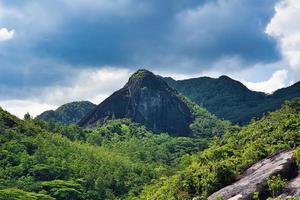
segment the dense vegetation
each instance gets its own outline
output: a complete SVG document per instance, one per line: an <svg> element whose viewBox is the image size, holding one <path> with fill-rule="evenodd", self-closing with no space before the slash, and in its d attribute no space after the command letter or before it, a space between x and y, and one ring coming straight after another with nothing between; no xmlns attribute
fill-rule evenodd
<svg viewBox="0 0 300 200"><path fill-rule="evenodd" d="M300 144L300 100L299 98L284 105L280 110L273 112L257 121L253 121L248 125L240 130L237 128L228 132L222 137L211 142L210 147L203 151L190 156L185 157L180 161L186 164L183 168L179 170L171 176L161 177L160 180L146 186L139 199L148 199L152 196L152 199L190 199L196 196L200 199L205 199L215 191L234 181L238 174L254 163L272 153L285 148L297 148ZM296 154L299 160L300 150L298 149Z"/></svg>
<svg viewBox="0 0 300 200"><path fill-rule="evenodd" d="M110 120L103 124L92 129L82 129L74 125L66 125L29 119L22 121L0 109L0 199L40 199L44 200L93 199L188 199L195 197L205 199L209 194L234 181L238 173L244 170L255 162L278 150L285 148L297 148L300 143L300 98L286 104L279 110L271 113L260 120L253 121L245 127L231 126L228 122L219 120L204 109L183 98L190 107L193 107L194 115L198 117L191 126L193 133L193 137L173 137L167 134L155 134L138 124L134 123L127 119ZM274 180L269 182L275 192L277 186ZM300 163L300 149L298 148L295 154Z"/></svg>
<svg viewBox="0 0 300 200"><path fill-rule="evenodd" d="M56 122L66 124L76 123L81 119L96 106L92 103L88 101L80 101L78 102L73 102L65 104L56 109L55 111L53 110L46 111L35 118L39 119L54 122Z"/></svg>
<svg viewBox="0 0 300 200"><path fill-rule="evenodd" d="M139 194L143 185L163 175L167 175L176 169L179 158L188 154L199 151L206 147L206 142L200 139L193 138L171 137L166 134L156 135L139 125L126 120L113 120L95 129L84 131L73 125L68 126L36 120L30 120L22 121L1 110L0 115L0 139L1 143L0 184L0 198L26 196L30 199L51 199L50 197L57 199L104 199L129 198ZM56 132L52 134L49 130Z"/></svg>
<svg viewBox="0 0 300 200"><path fill-rule="evenodd" d="M234 123L245 124L249 122L253 118L260 118L266 113L278 109L284 101L300 96L300 82L297 83L290 87L278 90L271 95L267 95L263 93L249 90L248 88L241 83L226 76L222 76L217 79L205 77L176 81L171 78L164 78L165 81L172 87L198 104L202 106L221 119L225 119Z"/></svg>

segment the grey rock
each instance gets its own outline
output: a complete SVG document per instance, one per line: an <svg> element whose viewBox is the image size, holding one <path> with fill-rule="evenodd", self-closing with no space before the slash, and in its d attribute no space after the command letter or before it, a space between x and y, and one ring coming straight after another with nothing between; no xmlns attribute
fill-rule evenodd
<svg viewBox="0 0 300 200"><path fill-rule="evenodd" d="M260 192L264 193L266 189L267 185L267 178L273 175L281 174L284 177L289 177L294 176L297 170L297 166L293 157L293 151L289 150L284 150L276 153L258 162L252 166L250 168L240 175L239 180L232 184L220 190L209 196L208 200L214 200L221 196L225 200L240 200L251 199L254 192Z"/></svg>
<svg viewBox="0 0 300 200"><path fill-rule="evenodd" d="M79 122L79 125L85 127L91 127L108 119L115 118L128 118L136 122L144 125L155 132L167 132L176 135L189 135L191 131L190 131L189 126L193 120L192 112L185 102L180 98L175 90L168 86L161 78L146 70L137 70L130 78L127 84L121 89L117 91L100 104Z"/></svg>

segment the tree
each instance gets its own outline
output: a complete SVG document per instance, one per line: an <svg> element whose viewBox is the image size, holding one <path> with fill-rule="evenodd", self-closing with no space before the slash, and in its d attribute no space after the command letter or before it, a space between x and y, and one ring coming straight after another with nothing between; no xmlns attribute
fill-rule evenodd
<svg viewBox="0 0 300 200"><path fill-rule="evenodd" d="M24 120L29 120L33 118L31 116L28 111L24 116Z"/></svg>

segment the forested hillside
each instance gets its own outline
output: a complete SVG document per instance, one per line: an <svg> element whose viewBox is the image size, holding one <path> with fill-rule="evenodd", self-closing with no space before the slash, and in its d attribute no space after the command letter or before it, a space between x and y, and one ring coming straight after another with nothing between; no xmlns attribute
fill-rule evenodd
<svg viewBox="0 0 300 200"><path fill-rule="evenodd" d="M225 119L234 123L245 124L249 122L253 118L259 118L268 112L273 111L279 108L285 100L289 100L300 96L300 82L297 83L289 87L278 90L270 95L260 92L251 91L240 82L234 80L226 76L222 76L216 79L207 77L203 77L176 81L171 78L163 78L167 83L181 93L189 98L193 101L207 109L207 110L221 119Z"/></svg>
<svg viewBox="0 0 300 200"><path fill-rule="evenodd" d="M73 102L65 104L61 106L55 110L52 110L46 111L36 117L38 119L55 122L66 124L76 123L81 119L94 108L95 108L96 105L88 101L80 101L78 102Z"/></svg>
<svg viewBox="0 0 300 200"><path fill-rule="evenodd" d="M0 200L300 200L300 0L0 0Z"/></svg>
<svg viewBox="0 0 300 200"><path fill-rule="evenodd" d="M235 181L239 173L242 172L250 166L261 159L279 150L288 148L297 149L297 157L299 160L300 130L300 99L298 98L285 104L280 110L273 112L257 121L253 121L245 127L227 132L223 137L214 140L210 143L210 147L203 151L190 156L185 157L181 159L181 163L182 168L170 176L166 176L146 186L141 195L136 199L190 199L194 197L201 199L206 199L210 194Z"/></svg>
<svg viewBox="0 0 300 200"><path fill-rule="evenodd" d="M242 171L255 162L278 150L285 148L297 148L300 142L300 99L286 103L280 110L274 112L258 121L252 121L248 126L241 128L236 126L226 129L227 133L219 138L215 138L208 142L200 137L172 137L167 134L154 134L143 127L128 120L111 120L94 129L83 130L75 125L68 126L37 120L28 120L22 121L2 110L0 112L1 167L0 174L0 199L56 199L61 200L72 199L190 199L197 196L204 199L210 194L235 180L238 173Z"/></svg>
<svg viewBox="0 0 300 200"><path fill-rule="evenodd" d="M154 134L143 127L128 120L121 120L109 121L100 127L85 131L74 125L68 126L36 120L30 120L22 121L2 110L0 110L0 119L1 160L0 169L0 199L22 199L26 197L34 199L101 199L132 198L138 195L144 185L164 175L168 175L178 167L178 159L185 155L197 152L205 148L207 144L205 140L194 138L172 137L166 134Z"/></svg>

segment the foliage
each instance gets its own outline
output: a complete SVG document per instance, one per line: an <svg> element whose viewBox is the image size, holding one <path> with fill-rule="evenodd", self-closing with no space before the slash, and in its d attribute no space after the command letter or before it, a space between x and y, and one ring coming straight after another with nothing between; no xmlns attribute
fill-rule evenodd
<svg viewBox="0 0 300 200"><path fill-rule="evenodd" d="M78 102L73 102L65 104L56 109L55 111L51 110L43 112L43 113L36 117L36 119L65 124L69 124L76 123L80 120L97 105L87 101L80 101Z"/></svg>
<svg viewBox="0 0 300 200"><path fill-rule="evenodd" d="M37 120L30 120L22 121L0 110L0 139L1 143L0 152L0 189L17 188L26 192L35 192L44 194L60 200L69 199L105 199L128 198L135 196L141 191L142 186L163 175L170 174L172 170L182 167L178 163L181 157L197 152L206 147L206 140L180 137L172 137L167 134L154 134L143 127L128 120L111 120L101 126L91 130L83 130L75 125L65 125Z"/></svg>
<svg viewBox="0 0 300 200"><path fill-rule="evenodd" d="M179 96L188 106L193 112L194 120L192 124L190 124L190 128L192 132L193 137L202 138L211 138L215 136L220 136L224 134L227 131L232 128L236 129L239 126L234 126L228 121L218 119L217 117L209 112L204 108L194 103L183 95L179 95Z"/></svg>
<svg viewBox="0 0 300 200"><path fill-rule="evenodd" d="M170 165L179 158L185 155L202 150L207 146L206 140L196 138L180 137L172 137L167 134L153 134L144 127L132 122L127 119L123 119L119 120L111 120L102 125L87 132L87 142L121 152L128 155L130 157L148 163L161 163L166 165Z"/></svg>
<svg viewBox="0 0 300 200"><path fill-rule="evenodd" d="M154 134L146 128L127 119L117 120L110 120L96 128L83 130L75 125L66 125L36 120L21 120L0 109L0 198L5 199L56 199L60 200L71 199L77 200L100 199L151 199L155 200L168 199L191 199L195 197L199 199L205 199L212 193L236 180L236 176L254 163L274 152L286 148L297 148L300 143L300 98L287 103L279 110L271 113L260 120L254 121L242 128L230 125L220 120L222 126L218 128L210 126L204 128L199 125L199 131L192 137L173 137L167 134ZM199 113L199 117L217 119L212 115L206 115L207 111L201 109L194 113ZM299 147L295 152L296 158L300 161ZM198 123L204 123L201 119Z"/></svg>
<svg viewBox="0 0 300 200"><path fill-rule="evenodd" d="M300 143L300 115L299 111L300 105L300 98L285 104L281 109L270 114L257 121L253 121L247 126L240 129L232 129L219 139L212 140L209 148L186 158L190 160L190 164L184 168L171 175L151 184L146 185L139 199L146 199L150 196L157 197L153 199L175 199L178 192L183 193L190 198L198 196L205 199L212 193L234 181L238 173L243 171L251 165L261 159L281 149L288 148L296 148ZM165 191L172 191L172 193L168 193Z"/></svg>
<svg viewBox="0 0 300 200"><path fill-rule="evenodd" d="M259 200L259 192L254 192L252 198L254 200Z"/></svg>
<svg viewBox="0 0 300 200"><path fill-rule="evenodd" d="M48 131L49 132L58 133L68 138L73 141L76 140L85 141L86 139L85 131L75 124L68 124L56 123L51 121L47 121L36 119L32 122L37 126L38 126L43 129Z"/></svg>
<svg viewBox="0 0 300 200"><path fill-rule="evenodd" d="M24 120L30 120L31 118L30 114L27 112L24 116Z"/></svg>
<svg viewBox="0 0 300 200"><path fill-rule="evenodd" d="M32 192L26 192L22 190L10 188L11 189L8 189L0 190L0 200L55 200L55 199L47 195L34 193Z"/></svg>
<svg viewBox="0 0 300 200"><path fill-rule="evenodd" d="M300 165L300 147L299 147L295 150L294 155L295 157L298 165Z"/></svg>
<svg viewBox="0 0 300 200"><path fill-rule="evenodd" d="M164 78L165 81L172 87L199 105L200 105L221 119L225 119L231 121L232 123L245 124L251 121L252 118L262 117L265 113L279 109L282 103L286 100L290 100L293 98L300 96L300 82L297 83L290 87L281 89L270 95L265 94L261 92L250 91L248 88L241 83L226 76L222 76L216 79L207 77L203 77L176 81L171 78Z"/></svg>
<svg viewBox="0 0 300 200"><path fill-rule="evenodd" d="M268 178L267 183L270 191L272 195L272 197L276 197L281 191L282 193L282 191L287 185L287 180L283 179L282 179L280 175L276 175L278 176L272 176Z"/></svg>

